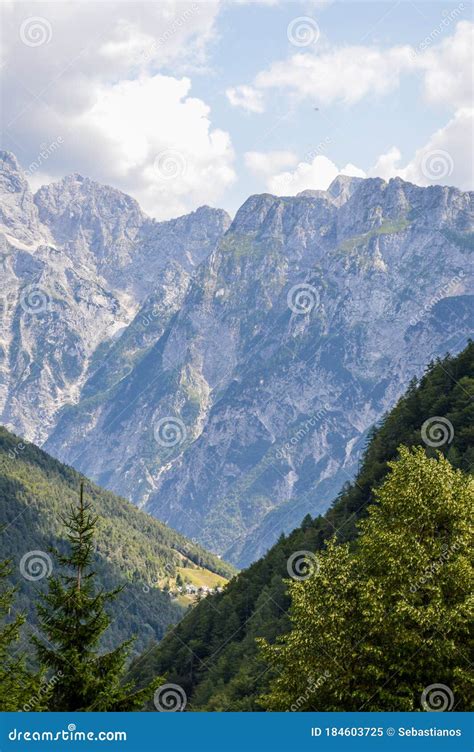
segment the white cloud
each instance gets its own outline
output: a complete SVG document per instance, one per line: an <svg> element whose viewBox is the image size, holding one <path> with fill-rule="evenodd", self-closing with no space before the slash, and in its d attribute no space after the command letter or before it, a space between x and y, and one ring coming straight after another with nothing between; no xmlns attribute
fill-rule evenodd
<svg viewBox="0 0 474 752"><path fill-rule="evenodd" d="M424 96L428 103L453 107L468 106L472 100L472 77L467 72L471 70L474 25L466 20L457 24L453 34L437 44L429 40L416 49L408 45L381 48L358 45L348 46L332 46L320 44L314 51L299 52L284 60L274 62L266 69L257 74L252 84L237 86L232 92L245 91L252 100L258 102L258 113L264 110L264 94L274 89L283 90L297 100L309 99L319 104L328 105L338 102L351 105L367 97L386 95L399 87L403 75L415 74L421 76Z"/></svg>
<svg viewBox="0 0 474 752"><path fill-rule="evenodd" d="M278 195L295 195L300 192L308 189L317 190L326 190L337 175L341 174L359 177L366 177L365 172L350 163L339 169L334 162L322 155L318 155L310 162L300 162L294 171L281 172L269 178L267 182L267 188L269 192Z"/></svg>
<svg viewBox="0 0 474 752"><path fill-rule="evenodd" d="M201 100L190 97L191 81L180 73L206 63L206 44L213 36L220 0L209 0L204 3L176 0L165 2L73 2L65 3L14 3L3 8L3 56L7 63L2 70L3 120L6 144L26 167L33 162L43 147L61 136L63 146L50 155L44 169L48 176L56 178L71 172L80 172L128 191L142 202L145 209L161 218L185 212L204 202L218 202L222 192L234 181L233 152L229 134L212 125L209 107ZM172 174L170 153L186 164L174 178L164 177L154 168L155 160L164 151L169 157L163 162ZM172 64L173 76L158 73Z"/></svg>
<svg viewBox="0 0 474 752"><path fill-rule="evenodd" d="M385 94L399 85L400 74L414 66L410 47L396 47L385 51L359 46L352 46L328 51L321 54L301 53L292 56L289 60L273 63L268 70L258 74L255 80L256 89L263 90L277 88L285 88L298 99L308 98L325 105L338 101L342 101L347 104L352 104L369 95Z"/></svg>
<svg viewBox="0 0 474 752"><path fill-rule="evenodd" d="M468 107L472 105L472 52L474 48L474 24L467 21L462 21L457 24L454 34L444 40L437 46L428 48L420 55L420 64L424 71L424 94L426 101L432 104L441 104L453 108Z"/></svg>
<svg viewBox="0 0 474 752"><path fill-rule="evenodd" d="M400 165L402 157L400 150L394 146L386 153L380 156L369 174L373 176L378 176L387 180L396 176L413 183L425 186L437 183L444 185L455 185L464 190L472 190L474 186L472 151L474 124L474 110L470 108L462 108L456 112L453 118L442 128L435 132L424 146L418 149L410 162L403 167Z"/></svg>
<svg viewBox="0 0 474 752"><path fill-rule="evenodd" d="M166 76L157 75L132 81L123 81L111 87L104 87L98 90L94 106L84 113L77 125L82 131L94 134L94 138L109 148L108 167L114 185L128 187L146 210L161 217L183 213L189 206L216 201L224 190L233 182L235 175L232 165L234 156L229 135L222 130L212 129L207 105L201 100L189 97L191 82L187 77L180 80Z"/></svg>
<svg viewBox="0 0 474 752"><path fill-rule="evenodd" d="M244 157L245 165L252 173L258 177L267 177L281 170L286 167L294 166L298 160L296 154L290 151L273 151L264 153L253 151L245 153Z"/></svg>
<svg viewBox="0 0 474 752"><path fill-rule="evenodd" d="M226 95L231 105L236 107L240 107L250 112L259 113L264 112L263 99L262 93L250 86L246 85L238 85L240 86L228 88L226 91Z"/></svg>

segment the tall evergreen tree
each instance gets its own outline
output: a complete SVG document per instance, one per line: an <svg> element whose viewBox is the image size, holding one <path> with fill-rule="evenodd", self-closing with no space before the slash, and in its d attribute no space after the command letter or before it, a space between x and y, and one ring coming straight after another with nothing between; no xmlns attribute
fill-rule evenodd
<svg viewBox="0 0 474 752"><path fill-rule="evenodd" d="M40 628L47 639L34 638L40 664L51 674L61 677L54 685L47 709L54 711L128 711L141 709L162 681L159 677L143 689L136 691L133 683L123 684L127 658L133 640L127 641L109 653L100 653L100 638L111 623L104 606L118 595L119 590L108 592L97 590L94 584L95 573L91 568L93 560L93 540L97 517L93 515L90 504L84 501L84 490L81 482L79 504L69 512L64 521L67 528L70 551L66 556L55 550L55 557L64 570L59 576L49 578L49 592L43 596L38 608Z"/></svg>
<svg viewBox="0 0 474 752"><path fill-rule="evenodd" d="M20 634L20 629L25 620L23 615L19 614L14 619L9 619L12 609L15 589L7 586L7 578L11 571L9 561L2 561L0 565L0 617L3 623L0 629L0 711L19 711L35 697L35 709L42 709L41 696L38 692L40 684L39 676L28 672L25 666L24 655L14 656Z"/></svg>

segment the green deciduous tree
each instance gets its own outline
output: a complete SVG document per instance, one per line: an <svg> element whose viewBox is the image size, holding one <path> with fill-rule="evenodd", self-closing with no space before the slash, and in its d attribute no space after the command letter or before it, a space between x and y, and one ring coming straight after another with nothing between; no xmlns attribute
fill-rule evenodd
<svg viewBox="0 0 474 752"><path fill-rule="evenodd" d="M447 706L462 710L469 709L473 686L469 667L472 654L469 632L471 597L473 578L470 522L472 518L474 481L454 467L442 456L428 458L423 448L409 449L401 447L399 460L389 463L391 470L376 494L376 503L370 507L368 517L359 524L360 535L354 549L331 542L319 558L319 571L305 581L290 583L292 631L272 645L262 640L263 655L275 666L277 676L263 702L267 708L277 710L289 709L339 711L422 710L421 699L424 690L432 684L444 684Z"/></svg>
<svg viewBox="0 0 474 752"><path fill-rule="evenodd" d="M100 653L100 640L110 623L110 618L105 609L106 604L117 596L118 590L110 592L97 591L94 585L95 572L91 569L93 558L93 538L97 519L91 511L91 505L84 501L82 483L78 508L72 508L64 521L67 528L70 551L66 556L55 551L57 561L64 569L61 575L49 579L48 593L43 596L38 608L40 627L47 640L34 638L40 663L48 673L61 678L54 684L47 708L54 711L127 711L140 709L151 696L154 690L162 681L158 678L143 689L136 691L133 684L123 682L127 657L133 640L129 640L110 652Z"/></svg>

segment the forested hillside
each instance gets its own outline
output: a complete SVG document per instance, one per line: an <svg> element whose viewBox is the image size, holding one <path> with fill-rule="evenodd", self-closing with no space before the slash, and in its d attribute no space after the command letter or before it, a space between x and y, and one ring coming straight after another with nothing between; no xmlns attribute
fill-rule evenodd
<svg viewBox="0 0 474 752"><path fill-rule="evenodd" d="M183 572L189 572L191 582L199 575L210 581L221 579L216 574L228 578L234 574L233 568L157 520L141 512L125 500L85 480L86 495L99 518L96 533L95 566L98 584L106 590L120 586L124 588L112 605L112 622L107 634L107 644L114 644L133 635L137 636L136 649L142 649L152 640L160 639L168 626L175 623L182 617L186 607L182 598L171 599L164 589L172 585L178 576L183 580ZM29 624L34 628L36 622L35 603L38 591L45 590L47 579L45 575L53 564L48 552L51 546L65 551L65 533L62 517L73 504L77 503L81 475L71 468L58 462L32 444L27 443L0 427L0 527L2 531L2 559L10 558L12 570L10 581L19 588L14 603L15 610L26 613Z"/></svg>
<svg viewBox="0 0 474 752"><path fill-rule="evenodd" d="M455 357L448 356L430 365L418 384L414 381L403 398L371 433L361 467L354 482L344 488L327 513L314 519L307 515L300 527L287 536L282 536L266 555L230 583L223 593L201 603L157 646L145 652L132 666L132 674L142 682L158 674L165 674L169 681L181 685L188 697L188 708L192 710L262 710L259 699L268 689L274 675L257 648L256 637L264 637L270 643L291 628L288 615L289 599L287 591L288 559L295 552L315 552L324 548L326 540L336 534L338 541L352 541L357 533L356 522L366 516L367 507L373 499L372 489L377 488L387 476L388 462L396 458L399 445L424 447L429 458L435 456L437 451L442 452L453 466L471 474L474 468L474 344L470 343L462 353Z"/></svg>

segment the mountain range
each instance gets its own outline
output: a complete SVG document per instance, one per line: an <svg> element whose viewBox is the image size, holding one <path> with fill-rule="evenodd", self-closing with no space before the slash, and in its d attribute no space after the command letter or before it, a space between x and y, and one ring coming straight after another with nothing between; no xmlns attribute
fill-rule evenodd
<svg viewBox="0 0 474 752"><path fill-rule="evenodd" d="M222 592L200 603L157 645L151 646L135 662L131 669L132 677L143 685L158 674L165 674L174 687L178 684L187 697L187 711L262 711L262 699L278 670L265 659L258 647L257 638L264 638L272 644L291 628L289 584L292 578L304 580L317 570L317 554L325 548L328 540L334 536L338 542L355 541L359 533L358 523L367 516L376 491L387 477L390 462L397 458L400 446L422 447L430 457L443 453L453 466L472 475L474 470L474 342L470 343L456 358L448 356L431 365L418 382L413 381L404 395L371 433L357 475L352 483L347 483L324 515L307 515L299 526L288 535L282 535L274 546L259 560L233 578ZM374 689L398 683L398 673L373 679ZM436 560L431 569L425 568L427 581L440 566ZM303 664L300 672L304 682L310 667ZM461 655L461 663L469 670L469 655ZM356 632L355 650L364 637ZM292 710L301 709L295 695ZM405 611L412 618L412 611L405 605ZM351 663L348 655L344 670ZM450 591L448 598L457 597Z"/></svg>
<svg viewBox="0 0 474 752"><path fill-rule="evenodd" d="M222 210L203 207L187 216L165 222L149 219L131 197L76 174L32 192L13 154L0 153L0 423L98 482L238 566L245 566L264 553L282 533L292 530L308 512L324 511L342 486L356 472L368 431L392 405L432 358L463 349L472 330L472 283L468 274L474 234L474 194L443 186L419 187L398 179L389 180L337 177L327 191L305 191L295 197L251 196L232 219Z"/></svg>

